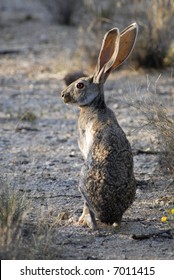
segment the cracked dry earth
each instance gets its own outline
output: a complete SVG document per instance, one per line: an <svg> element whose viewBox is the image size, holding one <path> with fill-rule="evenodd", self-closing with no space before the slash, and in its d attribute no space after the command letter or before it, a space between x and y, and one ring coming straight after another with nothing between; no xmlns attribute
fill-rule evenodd
<svg viewBox="0 0 174 280"><path fill-rule="evenodd" d="M141 126L143 117L140 111L130 106L128 99L140 100L147 95L147 75L142 71L136 71L130 70L128 65L121 70L114 73L106 83L105 92L107 104L113 109L132 146L134 155L135 173L138 184L136 198L131 208L125 213L121 227L117 229L101 224L99 231L92 231L78 224L77 220L82 211L83 201L78 190L79 175L83 160L77 145L77 127L78 109L64 104L60 97L60 93L64 86L62 78L69 70L71 62L71 53L76 48L75 32L74 27L54 26L31 20L21 22L9 23L1 27L0 46L0 156L1 180L10 186L22 192L26 192L27 198L32 201L31 211L28 218L29 225L38 223L41 215L47 221L57 220L52 250L57 251L57 258L64 259L174 259L174 241L168 233L158 234L160 231L168 228L166 224L162 224L160 220L164 209L174 202L174 185L170 177L161 171L159 163L159 154L158 137ZM165 71L159 78L160 73L154 72L148 74L148 85L155 87L155 98L172 111L173 97L173 80L170 72ZM27 121L23 116L28 112L37 118ZM150 235L141 240L134 239L133 235L144 235ZM5 54L4 50L9 50Z"/></svg>

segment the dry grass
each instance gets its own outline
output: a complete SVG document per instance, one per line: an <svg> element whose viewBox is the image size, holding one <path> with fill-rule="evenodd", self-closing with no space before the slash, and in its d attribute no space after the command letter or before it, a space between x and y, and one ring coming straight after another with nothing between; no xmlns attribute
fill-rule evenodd
<svg viewBox="0 0 174 280"><path fill-rule="evenodd" d="M20 121L31 122L31 123L35 121L37 118L37 116L30 110L28 110L24 112L19 112L18 115L18 117Z"/></svg>
<svg viewBox="0 0 174 280"><path fill-rule="evenodd" d="M148 105L143 102L140 107L141 111L145 115L147 123L146 125L155 131L160 140L161 151L163 152L163 156L160 160L163 165L165 165L167 170L171 172L171 173L174 178L174 116L170 116L168 113L167 109L165 108L161 105L157 104L153 104L147 107L146 106Z"/></svg>
<svg viewBox="0 0 174 280"><path fill-rule="evenodd" d="M130 2L123 0L118 1L114 0L103 1L95 0L86 1L88 0L79 1L65 0L66 1L52 0L44 0L42 2L50 12L55 22L66 25L75 25L79 27L78 50L76 56L85 65L88 60L88 65L94 67L97 59L98 53L104 33L113 26L117 26L121 29L132 22L136 21L139 26L139 33L137 42L133 54L130 58L135 65L152 68L162 68L168 66L174 65L174 54L173 35L174 23L173 19L174 15L174 0L154 0L152 1L134 0Z"/></svg>
<svg viewBox="0 0 174 280"><path fill-rule="evenodd" d="M78 49L77 53L78 57L82 62L85 68L88 66L93 68L96 66L98 55L101 45L104 34L108 29L112 28L115 23L112 18L115 18L115 13L116 3L114 0L104 1L94 0L88 1L84 0L84 7L86 15L84 19L79 28L79 32ZM87 62L87 66L86 65Z"/></svg>
<svg viewBox="0 0 174 280"><path fill-rule="evenodd" d="M23 242L22 247L27 247L27 253L26 255L22 254L22 258L27 259L60 259L61 251L62 249L60 245L58 246L56 245L57 233L57 228L58 226L56 222L51 223L41 214L40 218L38 215L38 221L33 223L29 223L24 227L25 231L24 231L26 236L23 238Z"/></svg>
<svg viewBox="0 0 174 280"><path fill-rule="evenodd" d="M22 194L18 191L13 190L1 180L0 185L1 192L0 201L0 259L55 259L60 258L60 248L55 248L55 241L57 233L56 230L58 225L56 220L49 222L41 212L37 218L37 222L30 218L33 211L31 204L25 194Z"/></svg>
<svg viewBox="0 0 174 280"><path fill-rule="evenodd" d="M89 61L90 66L95 66L99 49L103 36L106 31L114 26L118 26L121 29L135 20L139 26L139 34L135 49L131 58L135 65L152 68L162 68L167 66L174 65L174 60L173 56L174 52L173 43L172 45L174 23L173 19L174 15L174 0L156 0L150 1L134 0L130 4L123 0L119 1L115 1L111 0L106 2L102 1L93 0L89 1L84 1L86 12L88 18L85 17L79 28L79 48L81 55L80 60Z"/></svg>
<svg viewBox="0 0 174 280"><path fill-rule="evenodd" d="M140 26L139 42L138 59L141 66L147 67L160 68L174 64L174 58L171 57L173 34L174 23L173 19L174 15L174 0L154 0L152 1L141 1L141 5L137 6L143 19L139 18Z"/></svg>
<svg viewBox="0 0 174 280"><path fill-rule="evenodd" d="M151 133L155 135L159 141L159 146L161 153L159 161L161 165L168 174L169 172L174 179L174 116L173 112L160 103L157 91L155 88L155 92L149 92L147 88L146 97L141 99L141 101L134 101L136 100L131 101L131 105L137 109L140 114L141 112L144 117L142 123L142 127L148 129ZM138 92L137 95L141 95Z"/></svg>
<svg viewBox="0 0 174 280"><path fill-rule="evenodd" d="M146 40L146 50L142 62L143 66L158 68L165 66L165 59L167 55L168 51L173 39L173 27L174 21L173 23L174 11L174 4L173 0L155 0L151 2L153 3L149 3L145 10L147 14Z"/></svg>
<svg viewBox="0 0 174 280"><path fill-rule="evenodd" d="M27 213L27 210L25 198L23 195L19 195L18 191L12 190L2 181L0 181L1 188L0 205L0 248L2 253L3 251L3 256L9 255L12 249L15 248L16 252L21 242L21 238L22 228L25 217Z"/></svg>

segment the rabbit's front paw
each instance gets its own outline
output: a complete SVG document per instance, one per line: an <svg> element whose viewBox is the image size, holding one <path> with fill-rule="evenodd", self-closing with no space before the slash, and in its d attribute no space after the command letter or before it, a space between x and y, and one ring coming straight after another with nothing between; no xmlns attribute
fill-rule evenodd
<svg viewBox="0 0 174 280"><path fill-rule="evenodd" d="M92 219L91 215L90 214L90 213L84 215L83 213L79 219L79 223L85 225L83 226L88 226L89 228L93 230L97 230L97 225L95 219Z"/></svg>
<svg viewBox="0 0 174 280"><path fill-rule="evenodd" d="M81 215L79 219L79 223L85 225L83 226L88 226L90 229L95 230L97 229L97 226L94 213L89 209L86 203L87 202L85 202L82 215Z"/></svg>

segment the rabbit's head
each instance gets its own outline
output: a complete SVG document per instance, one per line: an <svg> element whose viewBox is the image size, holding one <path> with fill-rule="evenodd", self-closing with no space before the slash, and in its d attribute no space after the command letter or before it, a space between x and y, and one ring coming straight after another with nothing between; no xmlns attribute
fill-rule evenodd
<svg viewBox="0 0 174 280"><path fill-rule="evenodd" d="M97 97L103 100L103 85L110 73L124 62L129 56L134 46L136 40L138 28L136 22L130 25L120 33L117 27L110 30L105 34L99 55L96 70L94 74L90 77L81 78L77 80L71 84L64 90L63 90L61 94L63 99L65 103L71 103L76 104L81 107L81 106L85 106L91 104Z"/></svg>
<svg viewBox="0 0 174 280"><path fill-rule="evenodd" d="M97 84L93 82L93 76L91 77L83 77L77 80L71 84L64 90L63 90L61 94L63 99L65 103L69 103L76 104L79 106L84 106L90 104L98 95L100 91L100 84Z"/></svg>

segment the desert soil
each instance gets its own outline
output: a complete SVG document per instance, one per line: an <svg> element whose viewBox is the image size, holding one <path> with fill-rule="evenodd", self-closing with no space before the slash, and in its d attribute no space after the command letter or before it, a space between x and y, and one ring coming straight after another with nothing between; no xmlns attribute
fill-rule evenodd
<svg viewBox="0 0 174 280"><path fill-rule="evenodd" d="M18 190L27 194L28 200L32 201L32 206L28 219L29 224L39 223L41 218L51 222L56 218L57 222L53 249L59 259L174 259L174 242L170 233L159 234L160 231L168 229L168 225L160 222L164 210L174 204L174 183L169 174L164 174L159 163L159 142L154 131L150 131L143 127L143 114L129 104L132 99L137 101L147 97L148 92L152 92L153 98L172 111L173 89L174 81L171 70L158 72L131 69L129 63L123 68L112 74L105 86L106 103L114 110L120 124L126 133L133 149L134 156L135 174L138 184L135 202L125 214L120 228L116 229L100 224L98 231L93 231L78 224L78 218L82 212L83 202L78 190L78 181L83 159L77 144L77 129L78 109L64 104L61 99L60 92L65 86L62 77L71 70L76 63L73 58L73 52L77 48L76 27L70 27L53 24L47 17L43 18L38 7L35 14L30 15L30 11L28 7L24 10L1 10L0 31L0 155L1 181ZM27 111L37 118L33 121L24 119ZM133 235L144 235L150 234L147 238L140 240L133 239ZM80 60L77 64L80 69Z"/></svg>

